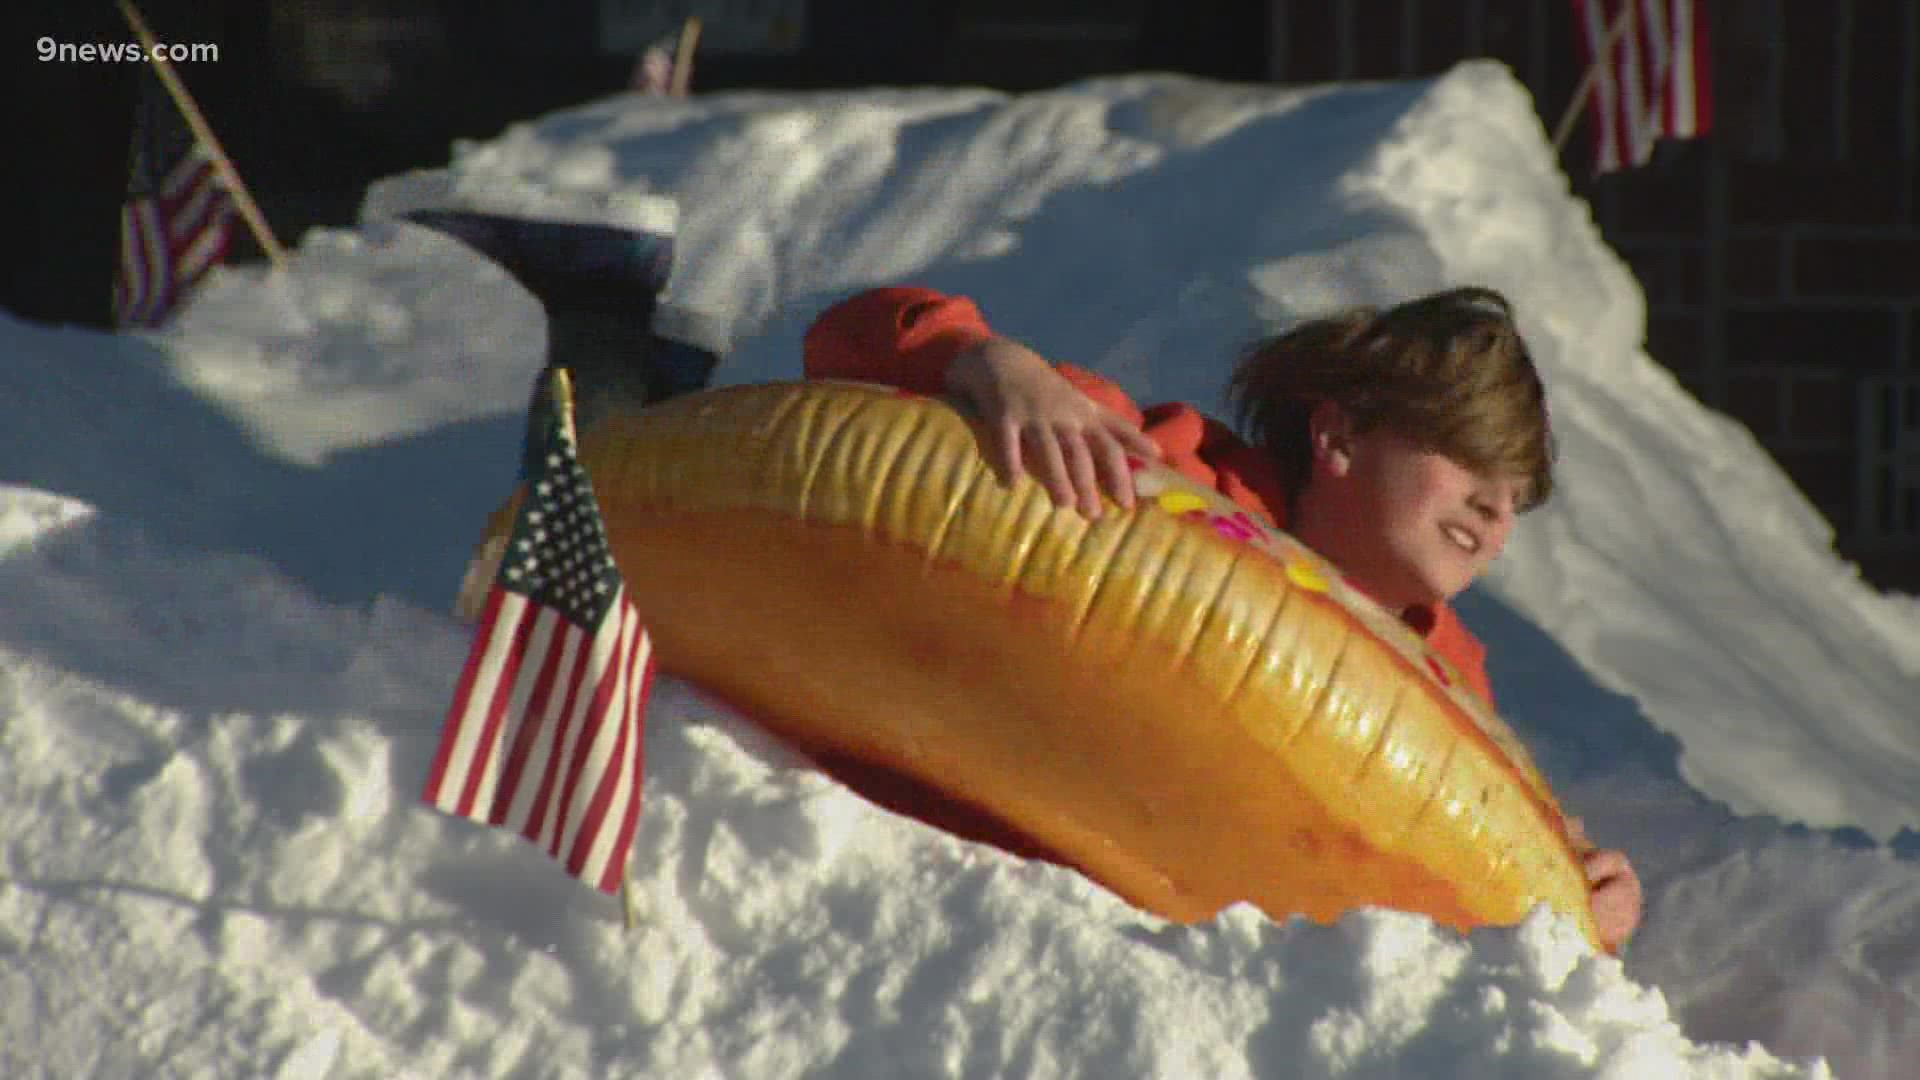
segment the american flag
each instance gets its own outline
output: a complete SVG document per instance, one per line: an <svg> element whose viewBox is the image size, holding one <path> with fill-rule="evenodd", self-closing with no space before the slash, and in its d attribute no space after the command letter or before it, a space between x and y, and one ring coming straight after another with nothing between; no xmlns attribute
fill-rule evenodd
<svg viewBox="0 0 1920 1080"><path fill-rule="evenodd" d="M113 311L116 324L125 329L158 327L211 267L221 262L228 252L235 209L233 197L153 74L142 76L132 135L128 188L121 215L121 241L114 282Z"/></svg>
<svg viewBox="0 0 1920 1080"><path fill-rule="evenodd" d="M546 851L578 879L612 894L622 883L640 808L643 710L654 672L649 638L613 561L589 478L577 458L571 419L571 392L565 369L549 369L536 397L526 490L449 710L424 793L424 801L446 812L517 832Z"/></svg>
<svg viewBox="0 0 1920 1080"><path fill-rule="evenodd" d="M673 79L673 55L669 42L651 44L642 52L636 61L630 80L630 89L652 96L671 96Z"/></svg>
<svg viewBox="0 0 1920 1080"><path fill-rule="evenodd" d="M1589 106L1594 116L1594 170L1603 173L1647 163L1659 138L1687 138L1707 134L1711 119L1711 85L1705 0L1574 0L1575 22L1584 58L1595 79Z"/></svg>
<svg viewBox="0 0 1920 1080"><path fill-rule="evenodd" d="M629 80L629 89L653 96L686 97L691 85L693 47L701 31L698 17L688 19L677 32L652 43L637 58Z"/></svg>

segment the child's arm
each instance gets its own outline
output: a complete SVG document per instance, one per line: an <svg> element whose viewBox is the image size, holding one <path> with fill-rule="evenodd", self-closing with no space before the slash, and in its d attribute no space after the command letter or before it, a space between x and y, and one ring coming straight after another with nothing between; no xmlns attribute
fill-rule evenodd
<svg viewBox="0 0 1920 1080"><path fill-rule="evenodd" d="M948 388L977 411L985 424L988 455L1003 476L1012 477L1028 470L1046 488L1056 506L1074 505L1089 519L1102 515L1101 491L1105 490L1124 510L1134 505L1134 486L1128 456L1157 461L1160 448L1139 429L1138 411L1121 395L1132 416L1103 406L1086 387L1022 344L997 336L960 352L948 370ZM1088 381L1095 392L1113 385L1093 375Z"/></svg>
<svg viewBox="0 0 1920 1080"><path fill-rule="evenodd" d="M927 394L951 393L981 415L989 458L1008 479L1030 470L1058 505L1076 504L1087 517L1099 517L1103 489L1123 507L1132 506L1133 486L1127 456L1159 460L1159 447L1140 431L1141 413L1118 387L1100 376L1064 364L1056 368L1022 344L993 334L972 301L917 288L882 288L862 293L823 312L805 334L804 365L808 378L846 378L880 382Z"/></svg>

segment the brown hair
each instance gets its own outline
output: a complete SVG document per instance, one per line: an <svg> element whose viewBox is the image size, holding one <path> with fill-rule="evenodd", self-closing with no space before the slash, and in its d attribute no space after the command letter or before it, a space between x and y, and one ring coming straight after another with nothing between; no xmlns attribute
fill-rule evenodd
<svg viewBox="0 0 1920 1080"><path fill-rule="evenodd" d="M1426 296L1380 311L1368 307L1305 322L1279 335L1260 340L1242 352L1228 388L1229 401L1248 440L1275 456L1289 482L1298 486L1311 471L1308 419L1316 404L1331 400L1348 413L1359 433L1385 426L1476 471L1512 473L1528 481L1521 511L1543 504L1551 494L1554 453L1543 386L1502 294L1485 287L1462 287Z"/></svg>

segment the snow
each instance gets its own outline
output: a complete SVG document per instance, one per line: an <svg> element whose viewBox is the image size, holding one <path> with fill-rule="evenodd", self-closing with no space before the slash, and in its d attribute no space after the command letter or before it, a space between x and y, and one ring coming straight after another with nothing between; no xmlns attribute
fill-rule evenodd
<svg viewBox="0 0 1920 1080"><path fill-rule="evenodd" d="M452 164L376 183L359 229L309 232L285 274L222 269L165 334L118 337L0 317L0 851L0 1073L8 1076L519 1077L1908 1077L1920 1050L1920 815L1920 600L1874 592L1831 552L1831 531L1740 426L1696 403L1642 351L1645 300L1559 172L1525 92L1503 67L1476 61L1429 82L1280 89L1138 75L1018 96L975 90L725 94L683 101L616 96L456 147ZM675 302L720 315L736 343L721 383L797 376L799 334L819 307L859 286L909 280L974 295L998 326L1052 355L1101 368L1145 400L1188 399L1214 411L1233 348L1269 323L1472 281L1507 291L1546 376L1562 458L1560 489L1460 609L1488 644L1500 704L1594 837L1632 855L1648 887L1648 919L1624 961L1589 955L1571 927L1548 916L1463 937L1402 912L1356 911L1332 927L1268 920L1242 907L1190 928L1135 912L1073 874L967 844L868 806L685 685L664 682L649 718L647 803L632 865L639 926L623 931L618 903L573 883L528 844L425 809L418 794L467 635L445 612L482 519L512 479L525 395L545 342L537 305L495 266L394 214L432 204L658 226L665 196L678 197Z"/></svg>

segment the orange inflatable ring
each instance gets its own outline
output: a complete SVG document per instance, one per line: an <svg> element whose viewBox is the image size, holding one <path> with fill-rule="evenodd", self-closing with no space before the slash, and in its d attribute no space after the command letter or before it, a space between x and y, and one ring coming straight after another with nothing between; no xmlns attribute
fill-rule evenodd
<svg viewBox="0 0 1920 1080"><path fill-rule="evenodd" d="M1514 734L1400 621L1345 585L1333 567L1285 534L1260 526L1222 496L1157 466L1137 472L1138 507L1090 521L1055 506L1029 477L1005 485L981 456L976 431L950 403L862 383L810 382L724 388L601 419L580 440L618 563L651 630L662 669L718 694L805 748L844 755L922 780L1004 822L1138 906L1177 921L1198 921L1237 901L1322 922L1368 904L1420 912L1458 928L1516 923L1540 902L1576 918L1597 943L1584 879L1555 798Z"/></svg>

